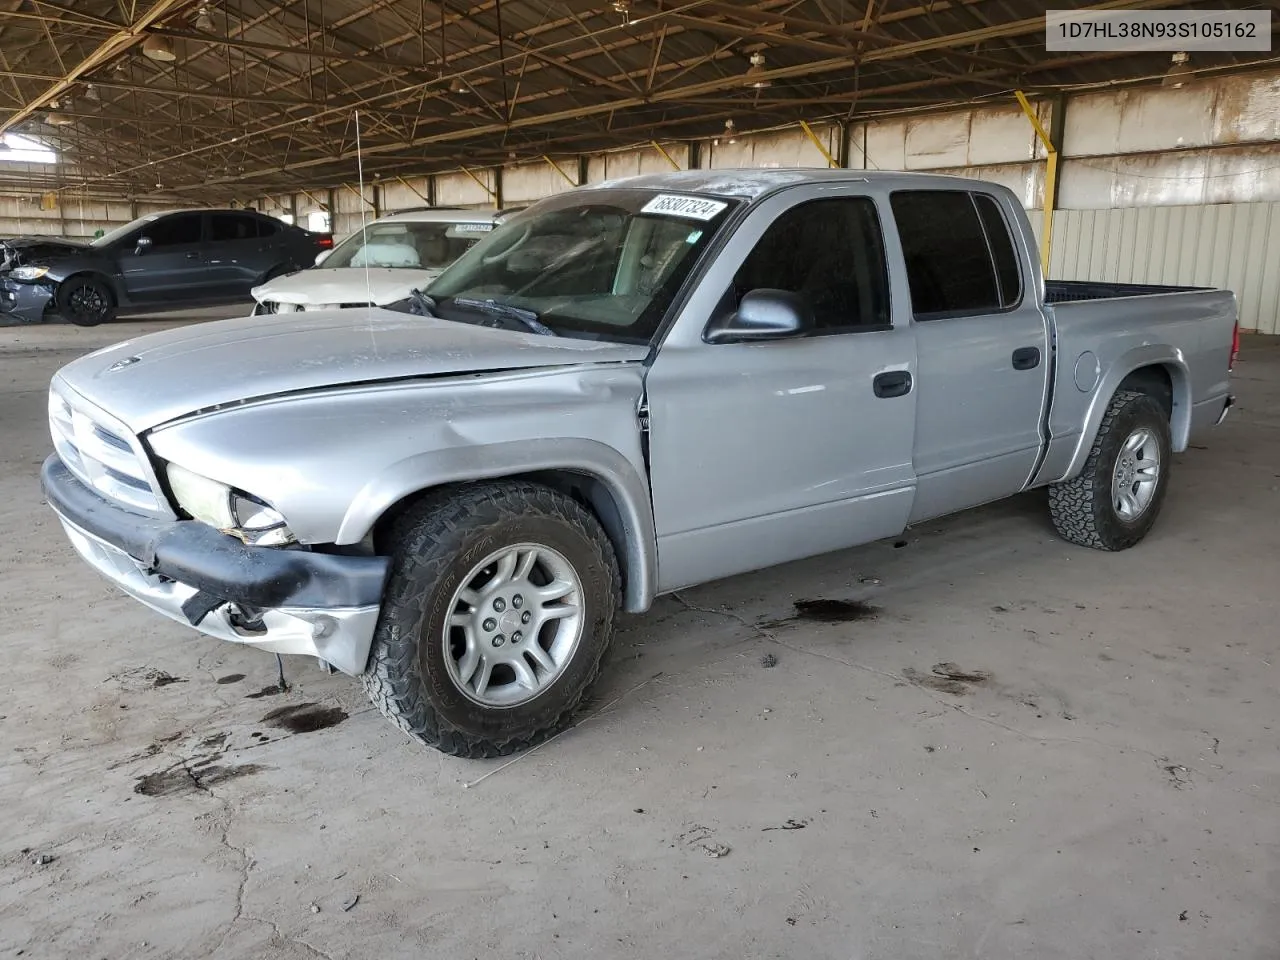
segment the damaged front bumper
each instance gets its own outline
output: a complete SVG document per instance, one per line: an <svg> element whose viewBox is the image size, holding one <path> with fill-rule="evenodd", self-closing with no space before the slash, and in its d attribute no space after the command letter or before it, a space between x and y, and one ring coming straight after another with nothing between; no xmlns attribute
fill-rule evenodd
<svg viewBox="0 0 1280 960"><path fill-rule="evenodd" d="M367 661L388 569L388 560L382 557L333 555L303 550L248 546L198 521L158 519L129 511L105 499L77 479L54 454L43 463L42 480L45 495L81 557L128 594L158 612L208 635L271 652L312 655L353 676L363 672Z"/></svg>
<svg viewBox="0 0 1280 960"><path fill-rule="evenodd" d="M19 323L39 323L43 321L46 312L52 303L54 294L52 289L40 283L26 283L4 278L0 280L0 322Z"/></svg>

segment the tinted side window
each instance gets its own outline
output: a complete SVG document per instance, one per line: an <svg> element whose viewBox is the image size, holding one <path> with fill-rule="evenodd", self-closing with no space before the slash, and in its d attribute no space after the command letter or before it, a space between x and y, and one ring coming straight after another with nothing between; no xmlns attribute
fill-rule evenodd
<svg viewBox="0 0 1280 960"><path fill-rule="evenodd" d="M866 197L816 200L796 206L779 216L767 229L734 278L736 300L752 290L764 288L780 289L803 295L813 310L818 330L825 331L890 325L889 295L883 238L874 202Z"/></svg>
<svg viewBox="0 0 1280 960"><path fill-rule="evenodd" d="M161 217L154 221L142 230L140 235L151 238L153 247L194 244L200 243L201 237L201 214L179 214Z"/></svg>
<svg viewBox="0 0 1280 960"><path fill-rule="evenodd" d="M966 191L897 191L891 195L891 204L903 247L914 313L917 319L935 319L951 315L995 312L1001 310L1001 298L984 229L971 195Z"/></svg>
<svg viewBox="0 0 1280 960"><path fill-rule="evenodd" d="M211 240L215 242L235 241L255 238L257 234L257 223L255 218L236 214L215 214L210 215Z"/></svg>
<svg viewBox="0 0 1280 960"><path fill-rule="evenodd" d="M997 202L987 194L974 194L974 199L984 228L995 265L1002 305L1007 308L1017 305L1021 298L1021 275L1015 250L1007 223Z"/></svg>
<svg viewBox="0 0 1280 960"><path fill-rule="evenodd" d="M279 233L282 225L280 222L273 219L264 217L265 218L255 218L257 229L257 236L262 238L274 236Z"/></svg>

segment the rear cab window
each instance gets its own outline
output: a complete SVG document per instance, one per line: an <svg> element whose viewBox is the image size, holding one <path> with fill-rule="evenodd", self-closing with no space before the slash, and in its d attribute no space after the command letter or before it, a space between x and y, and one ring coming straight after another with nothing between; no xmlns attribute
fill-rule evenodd
<svg viewBox="0 0 1280 960"><path fill-rule="evenodd" d="M914 319L923 321L992 314L1014 309L1022 301L1021 270L1009 228L1000 206L990 195L960 190L893 191L890 203L901 241L909 283Z"/></svg>

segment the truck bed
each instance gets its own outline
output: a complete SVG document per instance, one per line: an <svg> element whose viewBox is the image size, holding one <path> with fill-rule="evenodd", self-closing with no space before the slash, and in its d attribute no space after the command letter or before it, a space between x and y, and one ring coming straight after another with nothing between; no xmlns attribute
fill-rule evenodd
<svg viewBox="0 0 1280 960"><path fill-rule="evenodd" d="M1191 292L1212 289L1205 287L1156 285L1124 283L1111 283L1088 281L1056 281L1046 280L1045 285L1045 300L1048 304L1142 296L1158 294Z"/></svg>

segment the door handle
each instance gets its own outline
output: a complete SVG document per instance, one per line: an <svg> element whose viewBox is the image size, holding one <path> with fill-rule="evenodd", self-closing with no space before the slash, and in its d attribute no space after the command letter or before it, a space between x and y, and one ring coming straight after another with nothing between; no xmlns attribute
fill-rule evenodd
<svg viewBox="0 0 1280 960"><path fill-rule="evenodd" d="M198 259L200 255L198 252L193 252L186 253L186 259Z"/></svg>
<svg viewBox="0 0 1280 960"><path fill-rule="evenodd" d="M1024 347L1015 350L1012 355L1012 365L1015 370L1028 370L1036 368L1040 364L1041 354L1039 347Z"/></svg>
<svg viewBox="0 0 1280 960"><path fill-rule="evenodd" d="M873 378L873 390L877 398L893 398L907 395L912 390L912 378L909 371L900 370L881 373Z"/></svg>

